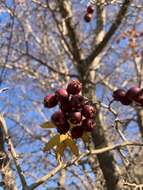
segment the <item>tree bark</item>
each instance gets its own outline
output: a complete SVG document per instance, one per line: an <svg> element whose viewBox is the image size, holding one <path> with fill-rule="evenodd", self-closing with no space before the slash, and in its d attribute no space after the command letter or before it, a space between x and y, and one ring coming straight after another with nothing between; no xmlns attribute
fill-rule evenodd
<svg viewBox="0 0 143 190"><path fill-rule="evenodd" d="M11 169L9 160L8 155L5 150L5 139L4 134L2 128L2 124L0 120L0 171L2 178L2 180L0 184L3 188L5 190L18 190L16 186L16 185L12 169Z"/></svg>
<svg viewBox="0 0 143 190"><path fill-rule="evenodd" d="M97 156L99 163L101 169L104 177L107 189L108 190L115 190L120 189L119 180L119 175L117 172L115 163L114 158L112 153L108 152L98 155ZM96 109L95 120L96 126L92 134L92 138L93 142L95 148L100 148L106 146L107 146L108 143L107 142L102 124L100 117L100 107L97 107L96 105ZM95 92L95 87L90 85L91 84L85 81L90 81L95 77L91 71L88 75L86 80L85 79L86 74L81 73L83 74L80 76L85 76L81 79L83 83L83 94L90 99L93 103L96 99ZM88 70L86 69L85 69L86 71Z"/></svg>

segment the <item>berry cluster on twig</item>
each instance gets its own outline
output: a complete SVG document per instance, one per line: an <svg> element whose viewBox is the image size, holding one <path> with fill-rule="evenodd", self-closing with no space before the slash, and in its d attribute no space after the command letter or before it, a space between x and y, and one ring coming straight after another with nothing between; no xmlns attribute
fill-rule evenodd
<svg viewBox="0 0 143 190"><path fill-rule="evenodd" d="M119 101L124 105L130 105L134 102L138 105L143 106L143 89L142 89L137 86L134 86L130 88L127 92L123 89L118 89L114 91L112 97L113 95L114 100Z"/></svg>
<svg viewBox="0 0 143 190"><path fill-rule="evenodd" d="M44 106L47 108L52 108L57 105L59 105L60 110L55 112L51 117L51 121L53 122L56 127L58 132L61 134L66 134L68 131L71 136L74 139L80 138L82 136L83 132L90 132L93 130L94 126L93 118L95 111L94 107L88 102L87 98L86 98L81 95L82 85L78 80L71 80L67 86L66 90L62 88L57 90L54 94L50 94L45 97L44 100Z"/></svg>
<svg viewBox="0 0 143 190"><path fill-rule="evenodd" d="M93 5L88 5L86 10L86 14L84 15L84 19L86 22L90 22L93 16L94 10L94 9Z"/></svg>

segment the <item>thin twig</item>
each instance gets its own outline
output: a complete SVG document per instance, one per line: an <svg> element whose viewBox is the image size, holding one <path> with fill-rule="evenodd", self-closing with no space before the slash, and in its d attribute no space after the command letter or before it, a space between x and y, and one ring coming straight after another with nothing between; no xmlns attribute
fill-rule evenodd
<svg viewBox="0 0 143 190"><path fill-rule="evenodd" d="M8 133L8 129L5 121L2 115L0 113L0 120L1 124L5 137L6 140L8 145L9 151L12 157L14 162L19 176L21 181L22 186L24 190L29 190L28 188L24 174L20 166L17 156L14 146L10 137Z"/></svg>
<svg viewBox="0 0 143 190"><path fill-rule="evenodd" d="M114 150L122 147L129 146L143 146L143 143L137 142L130 142L126 141L128 142L124 142L121 144L111 145L107 147L102 148L90 151L88 151L88 150L80 155L80 156L73 159L71 161L64 164L64 163L59 164L59 165L46 175L37 180L37 181L29 186L29 190L32 190L36 188L45 182L50 178L60 171L62 169L64 169L72 165L77 164L78 164L78 160L79 161L83 158L92 154L100 154Z"/></svg>

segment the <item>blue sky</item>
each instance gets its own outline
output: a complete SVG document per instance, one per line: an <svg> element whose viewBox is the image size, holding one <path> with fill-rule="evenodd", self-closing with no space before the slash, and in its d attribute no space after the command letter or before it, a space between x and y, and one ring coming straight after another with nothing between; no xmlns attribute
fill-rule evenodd
<svg viewBox="0 0 143 190"><path fill-rule="evenodd" d="M28 126L29 127L33 128L35 124L35 130L37 134L40 133L40 129L36 128L38 124L40 124L43 120L43 118L38 117L38 115L35 111L34 107L31 103L30 101L19 98L22 94L20 87L22 87L21 86L17 84L14 86L9 85L11 84L3 83L4 84L0 87L6 87L8 86L10 88L8 92L2 94L1 97L3 96L12 102L12 107L9 109L8 107L4 108L4 112L14 112L16 108L16 107L20 107L23 111L23 114L25 121L27 117L28 118L32 120L31 121ZM42 107L42 111L46 113L47 118L49 118L52 113L51 109L48 111L44 109L42 104L43 98L46 93L42 92L42 91L38 93L38 89L34 88L36 89L33 91L29 91L31 90L30 85L28 87L28 83L29 85L31 81L25 80L25 84L27 85L25 89L27 90L27 96L32 97L35 101L36 102L37 100L41 102L40 107ZM43 146L43 144L37 141L33 144L28 144L22 147L18 146L17 147L17 152L20 153L27 151L27 153L33 150L40 149L38 148ZM0 25L6 24L9 20L9 14L5 12L1 13L0 14ZM97 89L96 94L99 100L101 99L105 89L100 85L97 85ZM138 127L134 124L127 129L127 131L132 134L131 135L136 132L137 128ZM15 125L10 119L6 119L10 130L14 133L14 129ZM89 25L88 25L84 23L85 31L86 29L87 33L90 28ZM126 45L126 41L122 41L120 44L122 49ZM12 6L13 5L12 0L7 0L8 6ZM114 67L113 62L109 63L108 64L108 65L110 69ZM45 187L40 186L40 187L35 190L45 190ZM57 185L50 181L48 184L52 187L52 186ZM118 58L114 55L111 55L113 60ZM24 170L25 169L27 168L27 164L25 167L24 163L22 166ZM22 140L22 133L19 133L19 139L21 138ZM128 65L124 66L123 71L123 73L126 68L127 70L127 66ZM2 108L5 102L4 102L2 103L1 104L1 108ZM28 112L29 106L32 110ZM28 183L32 182L31 178L29 181L28 179ZM95 22L91 24L95 27ZM52 156L47 157L52 160ZM19 182L19 178L17 178L18 184L20 184ZM120 103L119 105L118 103L119 107L121 107ZM20 127L16 128L20 130ZM31 127L32 122L33 126ZM83 1L84 3L87 1ZM110 92L110 96L111 98L111 94ZM122 109L126 109L125 107ZM24 119L22 122L24 123ZM44 153L43 156L45 156ZM32 81L31 84L32 86ZM105 99L107 98L106 96Z"/></svg>

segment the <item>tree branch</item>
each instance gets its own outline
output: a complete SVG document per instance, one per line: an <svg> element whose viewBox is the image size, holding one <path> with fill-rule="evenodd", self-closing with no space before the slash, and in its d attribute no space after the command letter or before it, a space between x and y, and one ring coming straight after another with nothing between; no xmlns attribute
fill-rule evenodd
<svg viewBox="0 0 143 190"><path fill-rule="evenodd" d="M2 115L0 115L0 119L1 125L3 131L9 147L9 151L14 161L18 174L20 178L21 182L22 185L24 190L29 190L27 185L25 177L23 172L18 161L16 152L14 146L10 137L9 138L8 129L4 119Z"/></svg>
<svg viewBox="0 0 143 190"><path fill-rule="evenodd" d="M50 172L46 175L37 180L37 181L29 186L29 190L32 190L36 188L45 182L50 178L52 177L62 169L64 169L74 164L78 164L79 161L83 158L87 156L95 154L95 155L99 154L103 154L103 153L118 149L126 146L143 146L143 143L137 142L130 142L126 141L121 144L111 145L107 147L101 148L94 150L91 151L87 150L84 154L83 152L80 156L73 159L69 162L68 161L65 165L64 163L60 164Z"/></svg>
<svg viewBox="0 0 143 190"><path fill-rule="evenodd" d="M104 49L111 38L115 33L116 31L119 27L122 22L123 18L124 20L125 15L127 12L128 8L132 1L133 0L124 0L124 2L121 7L117 15L115 20L111 26L109 30L105 35L103 39L99 44L95 46L95 48L90 55L86 58L85 62L89 63L88 64L92 63L92 62L99 53Z"/></svg>
<svg viewBox="0 0 143 190"><path fill-rule="evenodd" d="M72 15L71 6L71 2L68 0L58 0L58 2L61 14L65 22L66 27L67 31L67 34L69 38L72 50L72 52L73 56L77 63L81 63L80 62L82 58L82 54L81 50L79 46L79 42L77 34L73 25L72 24L72 18L71 20Z"/></svg>

